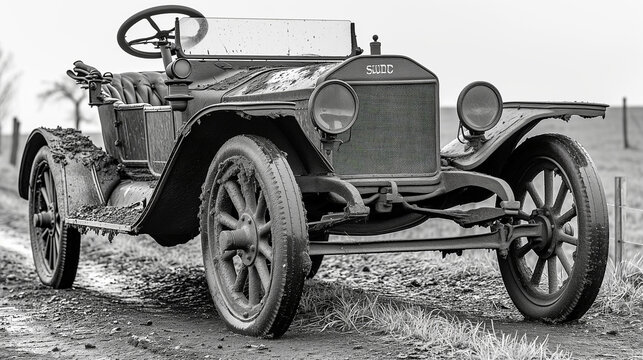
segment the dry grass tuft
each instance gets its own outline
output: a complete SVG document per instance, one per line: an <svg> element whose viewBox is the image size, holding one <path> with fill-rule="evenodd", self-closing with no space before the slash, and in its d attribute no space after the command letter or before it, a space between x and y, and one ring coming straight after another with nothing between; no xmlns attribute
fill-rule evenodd
<svg viewBox="0 0 643 360"><path fill-rule="evenodd" d="M638 254L630 259L624 259L618 270L610 263L598 298L594 306L600 309L601 313L612 313L629 316L636 314L643 308L643 254Z"/></svg>
<svg viewBox="0 0 643 360"><path fill-rule="evenodd" d="M529 341L525 336L521 337L496 332L493 328L488 330L484 324L459 320L435 310L429 311L417 305L397 302L357 291L322 283L317 283L313 286L308 286L300 304L300 312L309 313L313 318L307 321L313 326L324 330L330 327L343 331L363 331L384 333L397 339L412 341L422 349L434 355L438 354L467 359L570 359L572 354L559 350L551 352L548 348L546 339L536 339Z"/></svg>

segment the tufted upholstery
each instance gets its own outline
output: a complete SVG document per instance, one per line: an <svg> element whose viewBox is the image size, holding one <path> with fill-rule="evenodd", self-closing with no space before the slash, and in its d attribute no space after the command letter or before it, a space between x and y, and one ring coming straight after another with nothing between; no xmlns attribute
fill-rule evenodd
<svg viewBox="0 0 643 360"><path fill-rule="evenodd" d="M168 88L165 82L168 78L164 72L129 72L120 74L113 74L113 81L109 84L103 85L103 92L109 96L121 100L124 104L145 103L155 106L168 105L164 98L168 93Z"/></svg>

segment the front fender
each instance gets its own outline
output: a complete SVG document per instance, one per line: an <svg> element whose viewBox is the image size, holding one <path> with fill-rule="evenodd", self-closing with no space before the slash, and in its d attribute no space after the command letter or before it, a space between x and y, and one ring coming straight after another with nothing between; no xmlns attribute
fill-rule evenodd
<svg viewBox="0 0 643 360"><path fill-rule="evenodd" d="M317 175L330 173L333 169L316 146L312 144L303 131L298 121L295 104L288 102L256 102L254 103L223 103L210 106L195 114L183 127L148 205L139 220L134 226L135 232L150 234L160 245L171 246L188 241L199 233L199 212L201 188L212 160L221 146L229 139L241 134L262 136L270 140L282 151L287 153L287 160L296 175Z"/></svg>
<svg viewBox="0 0 643 360"><path fill-rule="evenodd" d="M591 103L547 103L525 102L509 102L504 104L503 114L497 125L485 134L486 141L478 146L470 146L468 142L463 143L455 139L441 149L441 157L454 167L463 170L475 170L487 173L496 173L519 142L521 138L543 119L556 118L568 121L574 114L584 118L605 117L605 112L608 105ZM489 165L487 160L493 160L493 164Z"/></svg>

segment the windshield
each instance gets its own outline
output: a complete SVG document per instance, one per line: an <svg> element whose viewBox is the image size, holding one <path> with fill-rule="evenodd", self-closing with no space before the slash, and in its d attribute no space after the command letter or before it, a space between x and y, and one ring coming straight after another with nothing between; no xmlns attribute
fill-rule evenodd
<svg viewBox="0 0 643 360"><path fill-rule="evenodd" d="M186 56L253 57L343 57L350 56L352 52L351 33L351 21L323 20L286 20L264 19L194 18L181 18L179 22L179 45Z"/></svg>

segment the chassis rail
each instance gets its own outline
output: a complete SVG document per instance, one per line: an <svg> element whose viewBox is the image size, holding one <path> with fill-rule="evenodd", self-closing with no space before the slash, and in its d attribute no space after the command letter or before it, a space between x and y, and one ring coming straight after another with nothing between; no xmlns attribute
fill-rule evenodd
<svg viewBox="0 0 643 360"><path fill-rule="evenodd" d="M476 234L458 237L433 238L425 239L403 239L360 241L310 241L309 255L338 255L372 253L401 252L430 251L456 251L470 249L499 249L502 255L506 256L509 246L513 240L524 237L541 237L546 229L540 224L524 224L514 225L500 224L488 234Z"/></svg>

